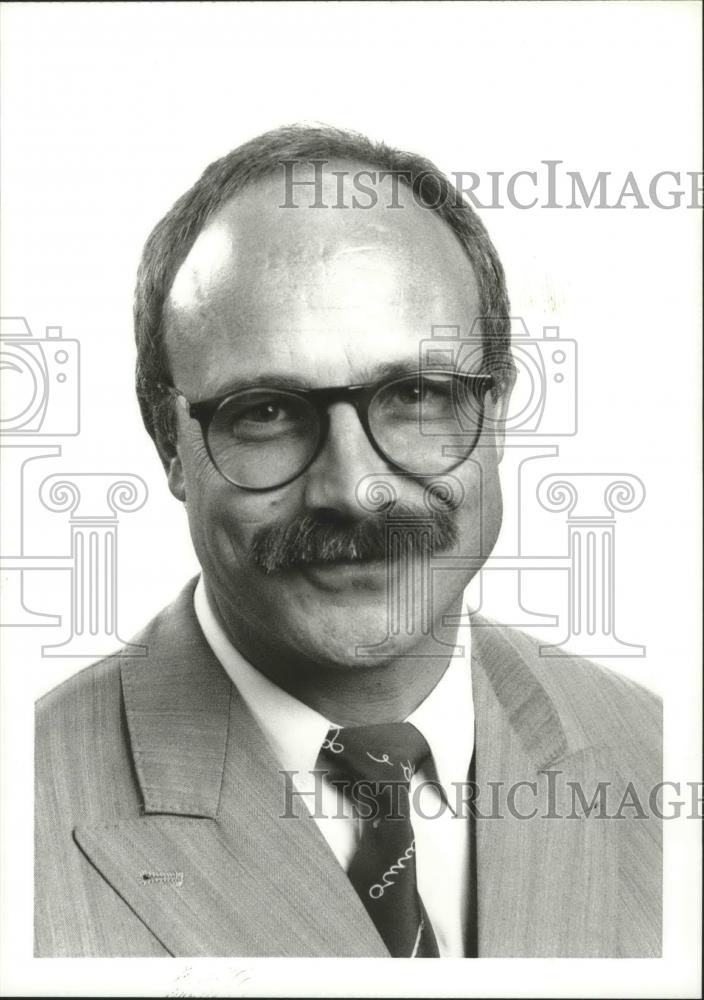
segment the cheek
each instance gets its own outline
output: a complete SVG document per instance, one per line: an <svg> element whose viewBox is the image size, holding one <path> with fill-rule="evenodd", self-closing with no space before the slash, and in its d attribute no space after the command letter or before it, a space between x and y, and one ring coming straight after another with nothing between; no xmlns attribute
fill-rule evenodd
<svg viewBox="0 0 704 1000"><path fill-rule="evenodd" d="M488 450L483 454L475 455L468 460L462 471L462 475L457 477L461 482L464 493L464 499L457 513L457 522L460 532L460 550L467 555L488 555L496 541L502 521L502 500L496 456L492 450Z"/></svg>
<svg viewBox="0 0 704 1000"><path fill-rule="evenodd" d="M191 440L183 443L181 450L186 492L186 506L192 539L200 560L210 564L214 562L241 563L258 528L290 518L300 509L300 490L293 489L294 484L283 490L260 494L241 490L228 483L215 469L202 442Z"/></svg>

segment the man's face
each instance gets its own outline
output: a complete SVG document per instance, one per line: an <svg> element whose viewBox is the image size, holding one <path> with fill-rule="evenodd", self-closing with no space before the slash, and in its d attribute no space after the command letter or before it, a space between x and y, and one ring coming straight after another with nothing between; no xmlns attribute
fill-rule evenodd
<svg viewBox="0 0 704 1000"><path fill-rule="evenodd" d="M167 346L174 384L193 402L225 394L234 386L269 379L298 388L355 385L376 381L393 365L418 369L420 342L430 337L432 325L458 325L465 336L480 313L478 294L468 259L451 230L433 212L418 207L402 187L400 210L381 204L371 209L311 209L303 188L297 209L279 207L284 200L281 179L273 176L231 199L207 224L178 272L167 303ZM373 473L391 482L401 502L423 511L423 481L399 475L373 449L351 404L337 401L329 407L329 438L313 463L296 480L267 492L249 492L227 482L210 462L198 423L179 408L177 451L169 460L169 481L173 494L186 502L192 538L211 595L233 638L244 631L272 650L334 667L368 663L355 655L356 646L380 643L388 632L387 569L383 561L305 564L267 574L252 557L251 544L266 530L304 516L348 526L373 516L359 505L357 484ZM453 515L457 534L456 554L486 557L495 543L502 519L497 466L500 457L489 422L473 455L451 472L462 484L465 499ZM444 570L433 574L431 618L436 621L456 604L474 570ZM396 654L411 652L419 637L401 634L396 640ZM328 177L326 204L336 203L337 179ZM498 408L487 395L487 416L499 418ZM330 164L330 169L354 170L354 164Z"/></svg>

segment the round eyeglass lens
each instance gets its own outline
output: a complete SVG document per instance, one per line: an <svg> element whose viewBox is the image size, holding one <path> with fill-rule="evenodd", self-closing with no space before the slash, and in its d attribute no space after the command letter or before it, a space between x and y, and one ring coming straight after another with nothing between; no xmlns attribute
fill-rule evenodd
<svg viewBox="0 0 704 1000"><path fill-rule="evenodd" d="M208 429L208 448L213 461L221 473L234 485L251 489L265 489L284 484L297 476L311 459L319 442L320 425L316 411L305 399L293 393L268 389L251 389L234 394L223 401L214 414Z"/></svg>
<svg viewBox="0 0 704 1000"><path fill-rule="evenodd" d="M469 455L477 442L482 427L482 402L472 381L452 373L421 373L395 380L382 386L373 397L368 412L369 426L378 445L391 462L410 472L432 475L448 471Z"/></svg>

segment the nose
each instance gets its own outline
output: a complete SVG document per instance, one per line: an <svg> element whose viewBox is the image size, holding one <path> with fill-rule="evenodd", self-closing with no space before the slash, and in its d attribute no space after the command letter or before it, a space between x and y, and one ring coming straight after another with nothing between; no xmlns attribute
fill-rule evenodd
<svg viewBox="0 0 704 1000"><path fill-rule="evenodd" d="M376 471L388 471L389 468L375 451L368 439L355 409L350 403L340 402L330 405L328 435L322 450L305 474L305 503L308 509L327 509L348 517L358 518L362 512L357 496L357 486L364 477Z"/></svg>

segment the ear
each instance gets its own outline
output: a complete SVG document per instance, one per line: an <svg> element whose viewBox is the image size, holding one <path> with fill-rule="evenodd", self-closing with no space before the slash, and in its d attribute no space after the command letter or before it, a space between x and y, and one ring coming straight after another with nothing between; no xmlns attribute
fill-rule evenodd
<svg viewBox="0 0 704 1000"><path fill-rule="evenodd" d="M504 385L495 400L490 394L486 409L486 415L493 431L497 462L501 462L504 454L505 434L505 427L509 404L514 382L513 378Z"/></svg>
<svg viewBox="0 0 704 1000"><path fill-rule="evenodd" d="M156 447L167 475L168 486L173 496L184 504L186 500L185 481L183 471L183 466L179 451L178 442L174 435L167 435L161 431L157 431L155 438Z"/></svg>

